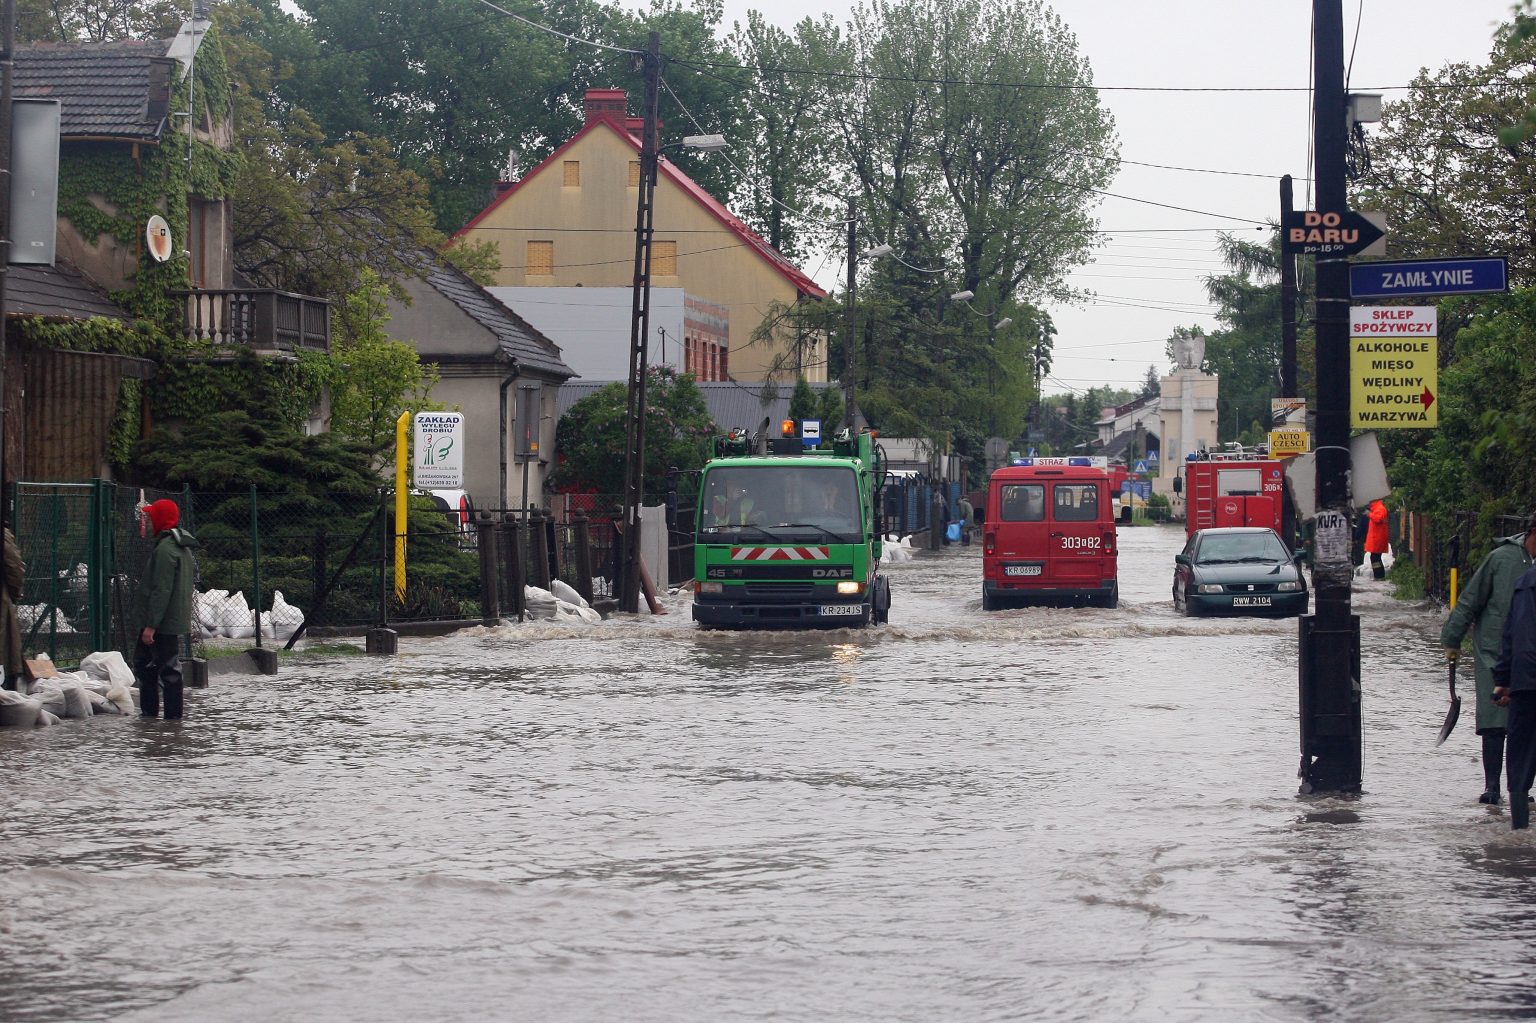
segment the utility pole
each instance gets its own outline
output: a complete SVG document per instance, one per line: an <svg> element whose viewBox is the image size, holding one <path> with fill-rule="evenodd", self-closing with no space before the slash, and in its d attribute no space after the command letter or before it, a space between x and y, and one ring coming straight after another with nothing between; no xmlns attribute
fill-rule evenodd
<svg viewBox="0 0 1536 1023"><path fill-rule="evenodd" d="M7 480L10 468L6 454L9 443L7 424L8 400L7 289L11 250L11 233L10 202L13 160L11 151L14 53L15 49L15 0L4 0L0 7L0 61L0 529L8 525L10 492Z"/></svg>
<svg viewBox="0 0 1536 1023"><path fill-rule="evenodd" d="M659 156L658 117L661 59L659 33L651 31L646 52L641 56L644 72L644 113L637 206L632 306L632 329L627 398L625 467L624 529L619 541L622 556L618 597L621 610L630 614L639 612L641 508L643 504L646 418L647 352L650 311L650 288L655 189Z"/></svg>
<svg viewBox="0 0 1536 1023"><path fill-rule="evenodd" d="M1349 261L1345 255L1316 256L1316 506L1313 570L1315 614L1303 617L1300 626L1301 791L1358 794L1362 780L1359 621L1351 612L1349 403ZM1346 101L1343 82L1343 33L1342 0L1313 0L1314 133L1316 209L1343 214L1346 210Z"/></svg>
<svg viewBox="0 0 1536 1023"><path fill-rule="evenodd" d="M1289 251L1282 241L1280 249L1280 269L1282 342L1279 387L1279 398L1299 398L1299 387L1297 377L1296 328L1296 258L1294 253ZM1288 549L1293 549L1296 541L1296 509L1287 491L1282 494L1282 539ZM1293 182L1290 175L1284 175L1280 182L1280 225L1288 223L1293 205Z"/></svg>
<svg viewBox="0 0 1536 1023"><path fill-rule="evenodd" d="M856 310L857 222L855 201L851 196L848 201L847 224L847 267L844 354L844 425L852 435L857 419L855 388Z"/></svg>

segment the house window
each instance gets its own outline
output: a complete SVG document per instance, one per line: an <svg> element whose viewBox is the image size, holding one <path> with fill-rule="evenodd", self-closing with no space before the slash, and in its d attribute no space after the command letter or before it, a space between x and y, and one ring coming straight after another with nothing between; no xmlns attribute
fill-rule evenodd
<svg viewBox="0 0 1536 1023"><path fill-rule="evenodd" d="M580 187L580 162L575 160L568 160L563 162L563 186L568 187Z"/></svg>
<svg viewBox="0 0 1536 1023"><path fill-rule="evenodd" d="M630 161L628 167L628 186L634 188L638 188L640 183L640 161Z"/></svg>
<svg viewBox="0 0 1536 1023"><path fill-rule="evenodd" d="M554 267L554 241L544 241L529 241L527 245L526 274L530 276L552 276Z"/></svg>
<svg viewBox="0 0 1536 1023"><path fill-rule="evenodd" d="M653 244L651 272L653 277L677 277L677 241L655 241Z"/></svg>

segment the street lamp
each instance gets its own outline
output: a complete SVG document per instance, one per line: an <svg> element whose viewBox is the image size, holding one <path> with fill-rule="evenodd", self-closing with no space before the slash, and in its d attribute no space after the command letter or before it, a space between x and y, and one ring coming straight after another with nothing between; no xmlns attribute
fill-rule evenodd
<svg viewBox="0 0 1536 1023"><path fill-rule="evenodd" d="M659 34L652 33L645 58L646 100L638 189L632 309L632 328L627 403L623 532L619 539L621 555L617 595L623 612L638 614L641 570L640 545L640 514L643 498L652 245L654 230L654 201L659 159L663 149L677 147L709 152L726 149L726 141L722 135L695 135L663 148L658 142L658 114L660 63Z"/></svg>

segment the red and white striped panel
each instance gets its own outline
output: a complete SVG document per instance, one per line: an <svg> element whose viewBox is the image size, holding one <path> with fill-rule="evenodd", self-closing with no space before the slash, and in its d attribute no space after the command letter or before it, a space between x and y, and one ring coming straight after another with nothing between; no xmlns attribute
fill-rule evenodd
<svg viewBox="0 0 1536 1023"><path fill-rule="evenodd" d="M774 561L778 560L797 561L828 561L829 551L828 547L741 547L732 549L732 561Z"/></svg>

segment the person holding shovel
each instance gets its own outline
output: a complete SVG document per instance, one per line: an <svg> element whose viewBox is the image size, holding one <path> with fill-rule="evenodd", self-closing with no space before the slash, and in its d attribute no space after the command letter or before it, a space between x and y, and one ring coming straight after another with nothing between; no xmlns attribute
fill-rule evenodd
<svg viewBox="0 0 1536 1023"><path fill-rule="evenodd" d="M1482 741L1482 759L1486 787L1478 802L1497 805L1500 801L1500 776L1503 772L1506 745L1507 711L1493 700L1494 683L1493 668L1499 655L1504 627L1517 582L1536 557L1536 513L1524 520L1524 531L1501 539L1479 565L1443 626L1440 639L1448 661L1456 661L1468 630L1472 632L1477 698L1476 730Z"/></svg>

